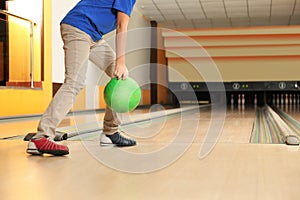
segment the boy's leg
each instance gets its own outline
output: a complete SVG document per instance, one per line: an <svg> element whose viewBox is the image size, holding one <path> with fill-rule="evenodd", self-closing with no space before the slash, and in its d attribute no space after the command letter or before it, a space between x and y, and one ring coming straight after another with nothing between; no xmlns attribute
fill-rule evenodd
<svg viewBox="0 0 300 200"><path fill-rule="evenodd" d="M76 97L84 85L87 68L87 61L91 43L88 36L81 31L68 25L61 25L61 32L64 43L65 59L65 81L58 91L43 115L38 126L38 132L34 138L28 142L27 153L40 155L46 153L56 155L64 155L69 154L69 150L67 146L56 143L50 139L55 137L55 130L72 106Z"/></svg>
<svg viewBox="0 0 300 200"><path fill-rule="evenodd" d="M94 43L89 58L96 66L106 73L109 77L113 78L114 76L115 60L116 57L114 52L111 47L107 44L105 40L101 40L99 41ZM118 131L119 126L120 122L117 116L116 112L112 111L109 107L106 107L103 125L103 133L109 135L110 135Z"/></svg>
<svg viewBox="0 0 300 200"><path fill-rule="evenodd" d="M117 113L113 111L108 107L106 106L105 114L104 118L103 127L103 133L101 137L101 144L105 144L103 145L110 144L108 145L113 144L117 146L131 146L136 144L137 143L133 140L123 137L120 133L118 129L119 129L120 122L118 118ZM115 62L115 58L116 58L115 54L111 47L103 40L94 43L94 45L91 51L89 59L99 68L105 72L110 78L114 77Z"/></svg>
<svg viewBox="0 0 300 200"><path fill-rule="evenodd" d="M62 24L61 29L62 38L64 42L65 60L65 80L63 84L58 91L48 107L46 111L43 115L38 126L38 132L35 138L39 138L44 136L48 136L54 138L55 134L55 130L62 120L66 115L71 108L77 96L80 91L84 86L86 76L87 66L87 62L90 49L90 44L89 38L86 34L75 28L71 26Z"/></svg>
<svg viewBox="0 0 300 200"><path fill-rule="evenodd" d="M104 118L103 127L103 133L106 135L111 135L118 131L120 123L120 122L118 118L117 113L113 111L107 106L106 106Z"/></svg>

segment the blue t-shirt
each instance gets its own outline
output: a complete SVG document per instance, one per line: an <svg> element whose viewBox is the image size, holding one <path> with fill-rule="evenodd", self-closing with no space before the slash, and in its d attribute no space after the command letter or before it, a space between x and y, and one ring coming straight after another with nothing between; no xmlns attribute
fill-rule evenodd
<svg viewBox="0 0 300 200"><path fill-rule="evenodd" d="M95 41L102 39L102 36L116 29L117 17L117 11L120 11L130 16L136 0L80 0L77 5L68 12L61 22L67 24L71 25L83 31L89 35Z"/></svg>

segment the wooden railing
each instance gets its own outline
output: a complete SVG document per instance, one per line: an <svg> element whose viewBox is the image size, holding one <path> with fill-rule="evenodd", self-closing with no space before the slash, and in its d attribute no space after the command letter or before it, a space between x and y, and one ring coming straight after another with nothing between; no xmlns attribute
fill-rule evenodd
<svg viewBox="0 0 300 200"><path fill-rule="evenodd" d="M30 56L29 60L30 70L29 74L30 78L30 88L34 88L36 84L34 84L34 28L37 24L31 20L14 14L9 12L5 10L0 9L0 14L3 14L7 16L7 17L11 17L22 20L23 21L28 22L30 25L29 29L30 45L29 49L30 53L29 54ZM3 60L2 58L2 63L0 60L0 64L4 65ZM9 24L9 21L8 22ZM2 51L3 53L3 50Z"/></svg>

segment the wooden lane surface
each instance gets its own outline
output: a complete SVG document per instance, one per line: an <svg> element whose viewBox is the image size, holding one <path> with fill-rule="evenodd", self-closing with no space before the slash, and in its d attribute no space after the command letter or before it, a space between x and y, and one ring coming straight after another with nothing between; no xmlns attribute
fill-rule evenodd
<svg viewBox="0 0 300 200"><path fill-rule="evenodd" d="M196 138L186 152L177 160L167 167L150 173L136 174L125 173L109 168L94 158L86 149L83 142L77 141L64 141L71 150L71 154L65 157L37 156L29 156L25 154L26 143L20 140L0 140L0 175L1 179L0 190L2 198L7 199L125 199L184 199L233 200L237 199L278 200L286 199L295 200L299 198L300 162L300 154L297 147L289 147L285 145L259 144L249 144L247 140L250 133L251 122L254 116L254 110L245 110L244 112L228 111L222 134L213 151L205 159L199 159L198 155L210 122L210 114L208 110L203 110L201 114ZM162 132L151 138L140 140L138 146L123 150L134 152L145 152L159 148L168 143L174 137L170 128L179 120L171 117L170 121L171 125L166 122ZM183 145L179 142L173 146ZM94 143L99 141L88 141Z"/></svg>

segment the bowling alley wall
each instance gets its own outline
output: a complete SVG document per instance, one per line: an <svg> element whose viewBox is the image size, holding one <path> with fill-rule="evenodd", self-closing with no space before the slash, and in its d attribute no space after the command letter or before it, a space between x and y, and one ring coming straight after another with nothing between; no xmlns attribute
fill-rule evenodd
<svg viewBox="0 0 300 200"><path fill-rule="evenodd" d="M295 90L299 89L297 83L300 79L300 26L272 26L268 27L225 28L213 29L202 29L164 30L162 35L164 39L164 46L166 50L166 56L169 68L168 73L168 79L170 87L175 90L184 92L189 90L202 91L208 91L204 82L224 82L226 91L237 92L241 91L245 92L265 89L274 91ZM184 85L185 81L192 85ZM285 85L285 88L280 87Z"/></svg>
<svg viewBox="0 0 300 200"><path fill-rule="evenodd" d="M2 66L7 67L7 78L0 87L0 117L14 116L36 114L42 113L50 102L52 97L52 80L51 65L52 61L51 50L51 15L52 7L50 1L30 0L15 0L13 1L5 1L4 8L2 8L13 14L30 20L35 22L32 33L33 47L33 61L34 65L33 72L33 79L34 87L33 89L29 87L30 74L29 65L30 61L29 44L29 25L24 20L11 16L4 17L6 18L7 33L1 33L7 36L8 54L8 66L4 66L5 63L2 59Z"/></svg>

